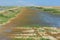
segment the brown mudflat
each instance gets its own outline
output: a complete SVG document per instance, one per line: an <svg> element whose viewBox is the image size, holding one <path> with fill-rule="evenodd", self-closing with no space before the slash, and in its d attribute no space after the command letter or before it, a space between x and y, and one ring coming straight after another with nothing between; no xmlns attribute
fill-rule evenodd
<svg viewBox="0 0 60 40"><path fill-rule="evenodd" d="M12 27L21 26L30 25L34 24L34 20L33 21L32 17L36 17L36 14L34 14L38 11L37 10L33 10L28 8L22 8L21 12L14 18L10 20L11 21L3 26L5 27L9 27L7 26ZM37 22L38 24L38 20L35 20Z"/></svg>

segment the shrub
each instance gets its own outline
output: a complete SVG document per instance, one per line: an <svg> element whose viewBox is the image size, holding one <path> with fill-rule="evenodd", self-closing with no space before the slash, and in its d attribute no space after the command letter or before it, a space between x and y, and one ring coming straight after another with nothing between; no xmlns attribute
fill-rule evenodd
<svg viewBox="0 0 60 40"><path fill-rule="evenodd" d="M35 8L42 9L43 9L43 7L37 7Z"/></svg>
<svg viewBox="0 0 60 40"><path fill-rule="evenodd" d="M54 11L56 9L44 9L44 11Z"/></svg>
<svg viewBox="0 0 60 40"><path fill-rule="evenodd" d="M0 14L0 17L4 17L4 15L2 14Z"/></svg>
<svg viewBox="0 0 60 40"><path fill-rule="evenodd" d="M60 13L60 11L55 10L55 11L52 12L54 13Z"/></svg>

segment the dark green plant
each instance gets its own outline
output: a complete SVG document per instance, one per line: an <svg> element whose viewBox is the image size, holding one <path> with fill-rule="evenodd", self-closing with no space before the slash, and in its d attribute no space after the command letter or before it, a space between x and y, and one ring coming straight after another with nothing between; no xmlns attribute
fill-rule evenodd
<svg viewBox="0 0 60 40"><path fill-rule="evenodd" d="M4 15L2 14L0 14L0 17L4 17Z"/></svg>
<svg viewBox="0 0 60 40"><path fill-rule="evenodd" d="M51 8L46 9L45 7L44 11L55 11L55 9L49 9Z"/></svg>
<svg viewBox="0 0 60 40"><path fill-rule="evenodd" d="M14 12L14 10L13 10L9 10L7 11Z"/></svg>
<svg viewBox="0 0 60 40"><path fill-rule="evenodd" d="M14 40L26 40L22 38L13 38L15 39L11 39Z"/></svg>
<svg viewBox="0 0 60 40"><path fill-rule="evenodd" d="M60 13L60 11L55 10L55 11L52 12L54 13Z"/></svg>
<svg viewBox="0 0 60 40"><path fill-rule="evenodd" d="M25 40L35 40L32 38L28 38Z"/></svg>
<svg viewBox="0 0 60 40"><path fill-rule="evenodd" d="M43 9L43 7L37 7L35 8L42 9Z"/></svg>

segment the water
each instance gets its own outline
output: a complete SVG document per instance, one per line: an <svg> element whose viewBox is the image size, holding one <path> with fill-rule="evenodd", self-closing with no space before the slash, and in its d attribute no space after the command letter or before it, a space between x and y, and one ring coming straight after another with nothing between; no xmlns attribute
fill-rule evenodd
<svg viewBox="0 0 60 40"><path fill-rule="evenodd" d="M30 16L30 19L28 20L32 21L28 23L31 23L33 26L33 24L37 25L38 24L42 26L47 26L56 27L60 27L60 17L55 16L50 14L51 13L43 12L39 12L35 13L35 16Z"/></svg>
<svg viewBox="0 0 60 40"><path fill-rule="evenodd" d="M60 16L58 15L53 15L53 13L45 12L40 12L42 11L34 13L35 15L36 16L30 18L34 21L34 24L38 24L44 26L56 27L60 27ZM38 9L32 8L33 10L37 10L40 11Z"/></svg>
<svg viewBox="0 0 60 40"><path fill-rule="evenodd" d="M25 26L26 25L38 25L38 24L42 26L47 26L56 27L60 27L60 16L57 17L55 14L55 16L47 12L38 12L26 13L28 12L24 13L26 12L22 13L23 15L21 17L21 13L17 18L19 19L14 19L13 22L5 26L7 27L8 25L8 28L5 30L4 31L4 32L2 32L0 32L0 40L10 40L10 38L9 38L5 35L3 35L4 33L5 32L11 32L12 31L9 27L12 27L17 26L15 27L23 25ZM0 28L2 30L3 30L1 25ZM35 10L34 8L33 10ZM15 20L15 21L14 22L14 20ZM16 20L17 20L17 21L16 22Z"/></svg>
<svg viewBox="0 0 60 40"><path fill-rule="evenodd" d="M52 15L53 13L52 14L48 12L43 12L39 10L34 8L33 8L28 9L30 8L23 10L24 11L20 14L14 19L9 23L3 26L8 27L8 26L11 27L15 27L20 26L18 27L23 26L29 25L27 26L39 25L43 27L45 26L46 28L46 26L55 27L60 27L60 16L54 15Z"/></svg>
<svg viewBox="0 0 60 40"><path fill-rule="evenodd" d="M60 27L60 17L55 16L50 14L51 13L43 12L38 12L39 19L44 22L43 23L43 24L47 24L47 26L56 27Z"/></svg>

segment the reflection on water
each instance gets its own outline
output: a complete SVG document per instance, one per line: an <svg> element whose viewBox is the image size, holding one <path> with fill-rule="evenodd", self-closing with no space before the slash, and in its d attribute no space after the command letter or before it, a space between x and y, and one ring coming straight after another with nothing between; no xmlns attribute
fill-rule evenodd
<svg viewBox="0 0 60 40"><path fill-rule="evenodd" d="M51 13L40 12L42 13L38 12L38 14L40 18L41 21L43 21L43 24L47 24L47 25L55 27L59 27L60 25L60 17L56 17L56 16L49 14Z"/></svg>
<svg viewBox="0 0 60 40"><path fill-rule="evenodd" d="M31 26L35 25L46 26L56 27L60 27L60 16L57 17L56 15L52 15L51 13L45 12L41 12L40 10L33 8L28 9L30 8L28 8L26 8L22 10L22 13L18 15L15 19L11 20L11 22L3 26L9 27L7 26L11 27L24 26L28 25Z"/></svg>
<svg viewBox="0 0 60 40"><path fill-rule="evenodd" d="M3 26L8 27L6 30L3 31L8 33L12 31L9 27L14 27L17 26L15 27L19 26L23 25L21 26L30 25L38 25L38 24L42 26L47 26L56 27L60 27L60 16L58 17L46 12L38 12L40 11L37 12L29 10L27 10L27 9L23 11L22 14L18 15L14 20L11 20L13 21ZM10 37L9 39L6 35L2 35L5 33L1 32L0 33L0 40L10 40ZM0 31L2 28L2 26L0 26ZM34 8L33 10L35 10Z"/></svg>

